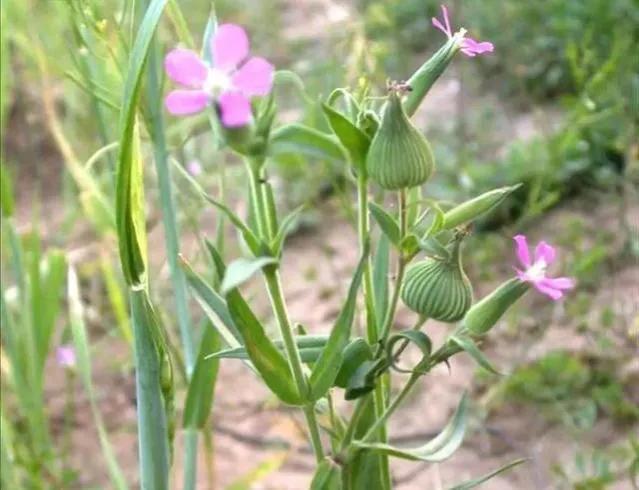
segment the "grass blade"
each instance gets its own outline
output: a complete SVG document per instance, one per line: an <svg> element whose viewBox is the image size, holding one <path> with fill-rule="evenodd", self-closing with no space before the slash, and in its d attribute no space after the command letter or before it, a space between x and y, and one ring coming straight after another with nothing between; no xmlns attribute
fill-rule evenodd
<svg viewBox="0 0 639 490"><path fill-rule="evenodd" d="M88 395L90 405L95 425L97 430L102 451L107 464L109 475L114 488L121 490L126 490L128 487L114 454L100 413L98 409L92 382L92 369L90 359L89 343L84 320L84 308L81 301L77 276L73 267L69 266L67 275L69 311L69 318L80 378Z"/></svg>
<svg viewBox="0 0 639 490"><path fill-rule="evenodd" d="M168 474L169 470L169 446L167 422L161 384L161 363L154 333L159 327L154 316L146 291L142 289L132 289L130 293L135 345L136 385L140 467L140 481L142 489L168 490L169 486Z"/></svg>

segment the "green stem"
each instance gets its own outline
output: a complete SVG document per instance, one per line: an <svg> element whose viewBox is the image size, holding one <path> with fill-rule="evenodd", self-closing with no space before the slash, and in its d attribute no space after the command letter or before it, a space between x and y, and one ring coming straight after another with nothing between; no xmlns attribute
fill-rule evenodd
<svg viewBox="0 0 639 490"><path fill-rule="evenodd" d="M358 203L358 233L360 252L363 253L370 238L370 224L368 210L368 184L366 176L361 171L357 180ZM373 347L378 342L378 327L376 319L374 318L375 304L371 262L369 257L366 262L364 273L364 291L367 319L366 323L367 341ZM380 377L373 394L374 409L376 420L382 415L386 405L384 385ZM391 490L391 481L388 457L379 455L379 463L381 490ZM376 428L379 441L383 443L387 440L386 428L383 424ZM352 418L349 430L354 430L356 425Z"/></svg>
<svg viewBox="0 0 639 490"><path fill-rule="evenodd" d="M184 440L184 470L183 474L184 480L184 489L195 489L197 486L197 463L198 441L198 431L195 429L186 429L183 434Z"/></svg>
<svg viewBox="0 0 639 490"><path fill-rule="evenodd" d="M403 282L406 263L406 260L401 251L399 253L395 284L390 304L383 323L381 338L384 343L387 339L391 329L393 320L395 316L401 289ZM401 189L398 193L400 236L402 239L406 236L407 228L407 222L406 189Z"/></svg>
<svg viewBox="0 0 639 490"><path fill-rule="evenodd" d="M421 375L421 373L414 373L409 379L408 381L401 391L380 417L378 417L373 425L363 437L361 442L369 442L374 441L377 431L384 427L388 419L403 401Z"/></svg>
<svg viewBox="0 0 639 490"><path fill-rule="evenodd" d="M277 266L269 266L264 269L264 275L272 307L277 320L290 368L299 393L304 397L309 391L308 381L304 375L302 362L298 348L295 342L293 330L287 310ZM259 234L261 238L269 239L269 218L263 193L260 188L260 162L254 161L248 161L249 185ZM309 430L311 442L317 461L321 462L324 458L324 453L320 437L319 426L315 414L315 403L310 403L303 408Z"/></svg>

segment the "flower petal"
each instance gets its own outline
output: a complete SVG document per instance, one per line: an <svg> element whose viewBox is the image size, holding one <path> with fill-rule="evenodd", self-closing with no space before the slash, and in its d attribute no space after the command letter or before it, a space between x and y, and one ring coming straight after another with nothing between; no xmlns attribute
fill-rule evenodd
<svg viewBox="0 0 639 490"><path fill-rule="evenodd" d="M221 115L222 124L227 127L239 127L247 125L250 121L252 115L250 101L246 96L238 92L224 92L218 99Z"/></svg>
<svg viewBox="0 0 639 490"><path fill-rule="evenodd" d="M245 30L240 26L233 24L223 24L218 27L216 32L211 41L211 47L213 55L213 64L216 68L227 71L233 70L247 57L249 50L249 41Z"/></svg>
<svg viewBox="0 0 639 490"><path fill-rule="evenodd" d="M531 266L527 238L523 235L517 235L513 237L513 238L516 243L516 250L517 256L520 262L523 266L527 268Z"/></svg>
<svg viewBox="0 0 639 490"><path fill-rule="evenodd" d="M463 41L461 51L465 54L472 57L478 54L489 53L494 51L494 47L492 43L488 42L479 42L471 38L466 37Z"/></svg>
<svg viewBox="0 0 639 490"><path fill-rule="evenodd" d="M274 67L266 59L259 57L250 58L233 76L232 81L234 86L248 96L263 96L268 94L272 88Z"/></svg>
<svg viewBox="0 0 639 490"><path fill-rule="evenodd" d="M556 278L544 278L541 282L545 286L549 287L553 289L562 290L566 290L573 289L576 283L574 279L566 277L560 277Z"/></svg>
<svg viewBox="0 0 639 490"><path fill-rule="evenodd" d="M551 246L545 241L541 241L535 248L535 262L542 260L548 265L554 261L556 255L555 248Z"/></svg>
<svg viewBox="0 0 639 490"><path fill-rule="evenodd" d="M165 105L168 111L175 115L186 115L196 113L205 109L210 100L209 96L206 92L198 90L174 90L169 93L165 100Z"/></svg>
<svg viewBox="0 0 639 490"><path fill-rule="evenodd" d="M208 68L195 52L187 49L174 49L165 56L164 64L167 75L174 81L189 88L201 88L205 83L208 73Z"/></svg>
<svg viewBox="0 0 639 490"><path fill-rule="evenodd" d="M434 27L438 29L444 33L449 37L450 37L450 35L447 31L446 29L436 17L433 17L432 19L432 23Z"/></svg>
<svg viewBox="0 0 639 490"><path fill-rule="evenodd" d="M538 281L533 283L534 287L543 294L548 296L555 301L560 299L563 297L563 293L561 290L555 289L545 284L544 281Z"/></svg>

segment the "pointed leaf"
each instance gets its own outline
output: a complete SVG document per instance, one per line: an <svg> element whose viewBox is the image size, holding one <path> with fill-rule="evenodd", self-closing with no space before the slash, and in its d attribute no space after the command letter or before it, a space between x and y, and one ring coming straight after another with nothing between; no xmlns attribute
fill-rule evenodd
<svg viewBox="0 0 639 490"><path fill-rule="evenodd" d="M357 295L369 252L366 250L359 263L352 280L346 300L332 330L325 348L314 367L310 378L311 394L311 399L316 400L324 396L333 384L342 364L344 350L349 340L354 317Z"/></svg>
<svg viewBox="0 0 639 490"><path fill-rule="evenodd" d="M302 155L308 157L339 163L347 161L348 157L338 140L332 135L327 134L301 124L294 123L281 126L273 131L269 140L268 155L274 158L285 155Z"/></svg>
<svg viewBox="0 0 639 490"><path fill-rule="evenodd" d="M229 207L217 200L207 194L203 194L203 197L209 202L222 211L235 227L241 232L245 242L253 253L258 256L263 254L266 248L253 232Z"/></svg>
<svg viewBox="0 0 639 490"><path fill-rule="evenodd" d="M444 460L451 456L460 446L465 433L466 423L466 415L468 402L466 393L464 394L453 416L447 425L438 436L422 446L409 449L398 448L388 444L378 443L369 443L353 442L356 447L410 460L418 460L430 462L439 462Z"/></svg>
<svg viewBox="0 0 639 490"><path fill-rule="evenodd" d="M471 356L476 363L486 370L497 375L504 375L497 370L496 370L480 350L472 339L466 336L458 335L450 335L449 340L457 345Z"/></svg>
<svg viewBox="0 0 639 490"><path fill-rule="evenodd" d="M306 206L302 205L297 208L287 215L282 221L279 229L271 244L271 248L275 257L279 257L281 253L284 242L287 236L295 224L299 216Z"/></svg>
<svg viewBox="0 0 639 490"><path fill-rule="evenodd" d="M183 428L188 429L202 429L206 424L212 408L215 387L220 361L208 359L208 353L216 351L220 346L220 336L215 328L206 321L200 344L198 355L188 388L184 409L183 420Z"/></svg>
<svg viewBox="0 0 639 490"><path fill-rule="evenodd" d="M449 490L469 490L478 486L487 481L495 476L511 469L527 461L527 459L523 458L511 462L487 474L477 478L468 481L450 488Z"/></svg>
<svg viewBox="0 0 639 490"><path fill-rule="evenodd" d="M366 155L370 144L370 138L342 114L338 112L328 105L324 103L322 108L331 128L344 147L345 147L349 154L351 162L356 168L363 170L365 166Z"/></svg>
<svg viewBox="0 0 639 490"><path fill-rule="evenodd" d="M389 277L390 245L390 241L384 233L378 242L373 265L373 284L374 294L375 316L379 319L385 319L389 301L389 289L388 281Z"/></svg>
<svg viewBox="0 0 639 490"><path fill-rule="evenodd" d="M184 257L180 256L180 264L184 270L186 279L193 291L196 299L202 308L214 327L219 333L226 344L233 349L242 345L242 338L228 310L225 300L204 281L190 266Z"/></svg>
<svg viewBox="0 0 639 490"><path fill-rule="evenodd" d="M259 257L254 259L250 259L240 258L230 263L227 268L221 286L221 293L225 294L231 290L239 286L252 277L255 273L259 271L265 266L277 263L277 259L273 257Z"/></svg>
<svg viewBox="0 0 639 490"><path fill-rule="evenodd" d="M343 355L343 360L339 371L335 380L335 386L346 388L351 378L364 362L373 360L373 352L369 344L362 338L357 338L350 342L345 349Z"/></svg>
<svg viewBox="0 0 639 490"><path fill-rule="evenodd" d="M399 247L401 239L400 229L396 219L387 212L379 205L373 202L369 202L369 208L373 217L382 231L395 246Z"/></svg>
<svg viewBox="0 0 639 490"><path fill-rule="evenodd" d="M141 284L146 267L146 240L144 224L142 167L137 130L137 108L142 82L142 77L152 40L167 0L153 0L149 5L140 24L129 60L119 123L120 140L116 185L116 221L119 241L120 257L126 281L131 285Z"/></svg>
<svg viewBox="0 0 639 490"><path fill-rule="evenodd" d="M342 490L342 484L341 467L334 462L328 459L324 459L317 467L310 486L310 490Z"/></svg>
<svg viewBox="0 0 639 490"><path fill-rule="evenodd" d="M242 336L250 358L266 384L279 399L290 405L300 405L305 402L303 395L298 392L294 379L287 360L268 337L262 325L255 316L238 291L234 289L226 295L229 312L237 328Z"/></svg>

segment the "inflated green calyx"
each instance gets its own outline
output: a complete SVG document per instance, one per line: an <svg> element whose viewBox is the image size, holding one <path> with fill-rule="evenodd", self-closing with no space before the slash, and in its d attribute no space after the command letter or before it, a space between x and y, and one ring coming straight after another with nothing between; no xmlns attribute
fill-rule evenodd
<svg viewBox="0 0 639 490"><path fill-rule="evenodd" d="M455 240L449 258L445 260L432 258L428 258L413 265L407 270L405 281L401 296L404 303L412 310L426 317L445 322L454 322L462 319L472 304L472 286L463 270L460 251L460 239Z"/></svg>
<svg viewBox="0 0 639 490"><path fill-rule="evenodd" d="M383 188L389 190L396 190L420 185L426 182L434 171L434 157L428 141L413 125L404 111L400 97L401 93L407 89L405 85L392 84L390 88L388 101L383 110L381 124L372 141L367 156L367 171L369 176Z"/></svg>

